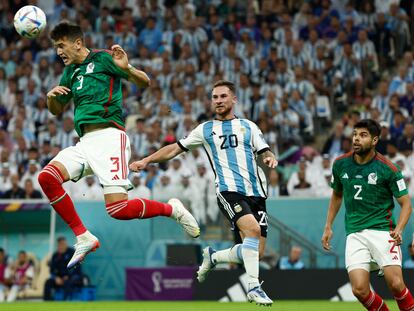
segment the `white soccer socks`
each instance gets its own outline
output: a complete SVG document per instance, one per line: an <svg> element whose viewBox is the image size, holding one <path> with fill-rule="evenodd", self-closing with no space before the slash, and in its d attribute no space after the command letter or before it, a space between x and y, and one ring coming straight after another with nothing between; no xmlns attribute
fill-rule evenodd
<svg viewBox="0 0 414 311"><path fill-rule="evenodd" d="M259 239L255 238L247 237L243 240L243 244L241 246L241 252L246 272L248 276L248 284L252 287L259 286L259 278L258 280L259 274Z"/></svg>
<svg viewBox="0 0 414 311"><path fill-rule="evenodd" d="M235 263L240 264L238 263L243 263L242 250L242 244L238 244L228 249L217 251L213 253L211 257L214 264L223 263Z"/></svg>

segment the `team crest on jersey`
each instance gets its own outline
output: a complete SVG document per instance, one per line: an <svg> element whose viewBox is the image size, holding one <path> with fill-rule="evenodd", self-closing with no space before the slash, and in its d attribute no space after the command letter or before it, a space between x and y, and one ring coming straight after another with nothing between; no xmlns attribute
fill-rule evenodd
<svg viewBox="0 0 414 311"><path fill-rule="evenodd" d="M237 213L241 212L242 210L242 208L240 204L236 204L234 207L234 211Z"/></svg>
<svg viewBox="0 0 414 311"><path fill-rule="evenodd" d="M368 176L368 184L376 185L377 183L377 177L376 173L370 173Z"/></svg>
<svg viewBox="0 0 414 311"><path fill-rule="evenodd" d="M90 63L89 63L86 69L86 74L91 73L93 73L94 67L94 63L92 62Z"/></svg>

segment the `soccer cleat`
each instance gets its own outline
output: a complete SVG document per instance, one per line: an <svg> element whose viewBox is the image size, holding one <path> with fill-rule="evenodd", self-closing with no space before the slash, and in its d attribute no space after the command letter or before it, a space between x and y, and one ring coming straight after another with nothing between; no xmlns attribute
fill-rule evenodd
<svg viewBox="0 0 414 311"><path fill-rule="evenodd" d="M248 291L247 296L249 302L254 302L258 305L269 306L271 306L273 302L262 289L261 284L255 287L254 287Z"/></svg>
<svg viewBox="0 0 414 311"><path fill-rule="evenodd" d="M200 236L200 229L198 224L196 220L192 215L184 206L181 201L175 198L171 198L168 202L172 207L172 213L171 217L175 219L178 223L182 225L184 229L191 237L196 238Z"/></svg>
<svg viewBox="0 0 414 311"><path fill-rule="evenodd" d="M212 253L213 255L216 251L212 248L208 246L209 247L204 248L203 251L203 260L197 272L197 278L200 283L204 281L206 278L208 274L215 266L215 265L212 259Z"/></svg>
<svg viewBox="0 0 414 311"><path fill-rule="evenodd" d="M100 247L100 245L99 241L96 237L92 236L90 237L84 237L78 241L75 245L75 250L74 254L69 262L67 266L68 270L76 266L82 262L88 253L96 251L95 250Z"/></svg>

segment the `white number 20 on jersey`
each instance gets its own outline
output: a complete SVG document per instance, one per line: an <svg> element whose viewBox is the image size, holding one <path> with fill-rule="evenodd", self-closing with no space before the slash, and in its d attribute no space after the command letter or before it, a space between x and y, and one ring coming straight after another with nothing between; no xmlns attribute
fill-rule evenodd
<svg viewBox="0 0 414 311"><path fill-rule="evenodd" d="M355 192L354 199L356 200L360 200L364 199L360 196L360 194L362 190L362 185L354 185L355 190L356 188L356 194Z"/></svg>

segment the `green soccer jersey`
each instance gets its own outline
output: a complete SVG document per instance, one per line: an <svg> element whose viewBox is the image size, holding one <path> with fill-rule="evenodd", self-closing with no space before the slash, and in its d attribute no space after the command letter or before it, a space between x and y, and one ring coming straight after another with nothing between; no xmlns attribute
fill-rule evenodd
<svg viewBox="0 0 414 311"><path fill-rule="evenodd" d="M124 130L124 121L122 117L122 99L121 78L127 79L128 75L119 68L114 62L110 53L105 50L91 50L85 60L80 64L72 64L66 67L64 71L59 85L68 87L72 91L67 95L63 95L56 97L60 103L66 104L73 98L75 109L74 117L75 129L79 136L83 136L83 131L82 124L93 123L107 123Z"/></svg>
<svg viewBox="0 0 414 311"><path fill-rule="evenodd" d="M336 159L333 165L331 185L334 191L342 193L346 209L345 218L345 226L347 235L351 233L358 232L365 229L372 229L384 231L388 231L395 228L395 220L393 216L394 202L393 197L398 198L408 193L404 179L399 168L381 154L377 153L371 161L362 165L356 163L353 156L353 151Z"/></svg>

